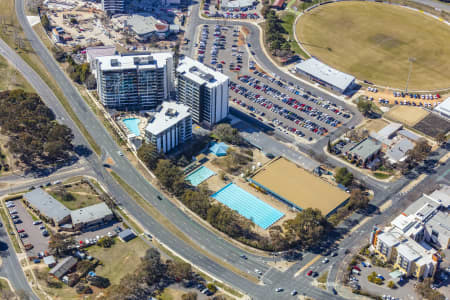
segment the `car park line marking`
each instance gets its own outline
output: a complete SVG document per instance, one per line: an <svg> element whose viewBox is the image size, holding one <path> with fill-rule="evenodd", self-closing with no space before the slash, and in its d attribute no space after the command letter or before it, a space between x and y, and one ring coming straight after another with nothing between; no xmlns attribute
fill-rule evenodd
<svg viewBox="0 0 450 300"><path fill-rule="evenodd" d="M295 272L294 277L298 277L301 273L312 265L319 260L322 256L323 255L318 255L312 259L296 273Z"/></svg>

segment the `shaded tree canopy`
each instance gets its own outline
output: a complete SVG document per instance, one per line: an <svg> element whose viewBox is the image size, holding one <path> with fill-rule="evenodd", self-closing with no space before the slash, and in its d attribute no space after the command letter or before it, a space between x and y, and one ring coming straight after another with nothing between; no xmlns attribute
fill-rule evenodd
<svg viewBox="0 0 450 300"><path fill-rule="evenodd" d="M39 168L56 164L59 161L66 160L71 156L73 148L72 141L74 137L70 128L56 122L54 113L43 103L38 95L34 93L27 93L22 90L0 92L0 123L1 133L10 137L8 144L10 151L18 157L22 163L32 168Z"/></svg>

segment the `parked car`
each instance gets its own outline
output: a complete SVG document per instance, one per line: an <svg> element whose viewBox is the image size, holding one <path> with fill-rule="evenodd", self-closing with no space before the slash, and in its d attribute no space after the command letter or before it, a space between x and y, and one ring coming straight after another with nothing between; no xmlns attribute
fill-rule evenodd
<svg viewBox="0 0 450 300"><path fill-rule="evenodd" d="M34 225L38 225L42 224L42 221L40 220L36 220L38 221L34 221L33 224Z"/></svg>

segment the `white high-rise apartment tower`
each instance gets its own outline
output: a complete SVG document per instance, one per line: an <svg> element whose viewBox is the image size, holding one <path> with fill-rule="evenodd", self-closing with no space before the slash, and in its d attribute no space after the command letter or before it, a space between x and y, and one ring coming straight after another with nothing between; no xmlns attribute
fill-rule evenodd
<svg viewBox="0 0 450 300"><path fill-rule="evenodd" d="M98 57L96 60L96 65L97 89L99 97L103 105L108 108L123 109L153 109L169 98L170 92L174 91L173 60L173 54L169 52L162 52L164 53L142 54L138 55L128 54Z"/></svg>
<svg viewBox="0 0 450 300"><path fill-rule="evenodd" d="M103 0L101 1L102 5L102 10L111 15L124 12L125 0Z"/></svg>
<svg viewBox="0 0 450 300"><path fill-rule="evenodd" d="M229 88L229 77L208 67L203 64L188 57L183 57L180 61L176 70L178 83L177 92L178 101L179 101L190 107L193 121L210 127L227 117L229 108L228 104Z"/></svg>

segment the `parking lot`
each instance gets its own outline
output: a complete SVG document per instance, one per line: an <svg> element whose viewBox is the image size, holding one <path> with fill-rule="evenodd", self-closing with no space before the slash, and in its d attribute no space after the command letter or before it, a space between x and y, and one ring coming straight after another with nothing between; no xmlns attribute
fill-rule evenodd
<svg viewBox="0 0 450 300"><path fill-rule="evenodd" d="M24 205L20 200L6 202L12 207L8 207L11 216L16 224L15 224L17 232L22 241L23 245L32 244L33 248L27 251L28 256L38 256L39 252L44 252L48 250L48 245L49 237L42 234L42 231L46 229L43 223L37 224L32 224L37 220L33 220L32 216L28 212Z"/></svg>
<svg viewBox="0 0 450 300"><path fill-rule="evenodd" d="M198 60L230 77L230 104L261 121L265 121L270 126L280 128L285 133L311 141L319 139L325 136L350 119L351 115L339 105L316 97L291 83L287 83L267 74L260 72L249 54L252 50L251 45L245 43L240 36L241 29L237 26L203 25L199 37L198 43L195 43Z"/></svg>
<svg viewBox="0 0 450 300"><path fill-rule="evenodd" d="M260 15L258 12L258 8L259 2L253 2L253 5L248 6L234 7L225 7L221 6L220 9L216 9L216 5L219 0L205 0L202 13L209 17L223 18L230 19L251 19L256 20L262 17Z"/></svg>

